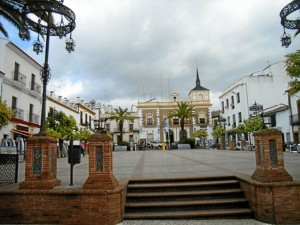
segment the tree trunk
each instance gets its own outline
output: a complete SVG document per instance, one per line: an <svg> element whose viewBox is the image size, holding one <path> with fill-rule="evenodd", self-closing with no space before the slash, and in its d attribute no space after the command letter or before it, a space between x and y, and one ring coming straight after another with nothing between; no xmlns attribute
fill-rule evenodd
<svg viewBox="0 0 300 225"><path fill-rule="evenodd" d="M121 122L119 123L120 135L120 142L124 141L123 140L123 122Z"/></svg>
<svg viewBox="0 0 300 225"><path fill-rule="evenodd" d="M180 140L184 139L184 119L181 119L180 122L181 131L180 134Z"/></svg>

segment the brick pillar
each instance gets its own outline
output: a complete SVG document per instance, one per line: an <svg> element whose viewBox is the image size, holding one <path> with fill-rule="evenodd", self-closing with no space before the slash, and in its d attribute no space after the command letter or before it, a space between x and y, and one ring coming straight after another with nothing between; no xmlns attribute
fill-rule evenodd
<svg viewBox="0 0 300 225"><path fill-rule="evenodd" d="M90 137L89 144L89 176L83 186L84 189L99 189L112 190L118 187L118 182L113 174L112 159L112 139L108 135L100 134L95 134Z"/></svg>
<svg viewBox="0 0 300 225"><path fill-rule="evenodd" d="M52 136L45 134L36 134L27 140L26 154L25 175L25 181L20 184L19 189L51 189L61 184L61 181L57 177L57 139Z"/></svg>
<svg viewBox="0 0 300 225"><path fill-rule="evenodd" d="M293 179L290 174L286 171L284 167L283 148L282 136L280 130L270 129L264 129L254 134L255 145L256 165L256 169L251 178L260 182L273 182L292 181Z"/></svg>

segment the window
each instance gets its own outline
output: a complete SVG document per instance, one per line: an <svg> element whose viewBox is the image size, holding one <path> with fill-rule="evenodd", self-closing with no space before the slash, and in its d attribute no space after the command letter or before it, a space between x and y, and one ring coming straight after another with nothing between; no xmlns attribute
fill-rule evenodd
<svg viewBox="0 0 300 225"><path fill-rule="evenodd" d="M107 127L105 129L108 131L110 131L110 124L108 122L105 126Z"/></svg>
<svg viewBox="0 0 300 225"><path fill-rule="evenodd" d="M237 103L240 103L240 93L238 91L237 96Z"/></svg>
<svg viewBox="0 0 300 225"><path fill-rule="evenodd" d="M235 113L232 117L233 124L231 125L234 127L236 127L236 118Z"/></svg>
<svg viewBox="0 0 300 225"><path fill-rule="evenodd" d="M286 142L290 142L291 141L291 137L290 132L287 132L286 135Z"/></svg>
<svg viewBox="0 0 300 225"><path fill-rule="evenodd" d="M276 127L276 115L274 114L270 116L271 122L271 127Z"/></svg>
<svg viewBox="0 0 300 225"><path fill-rule="evenodd" d="M200 118L200 124L205 124L205 118Z"/></svg>
<svg viewBox="0 0 300 225"><path fill-rule="evenodd" d="M35 88L35 76L36 75L32 74L31 79L31 90L34 90Z"/></svg>
<svg viewBox="0 0 300 225"><path fill-rule="evenodd" d="M147 117L147 125L153 125L153 118L151 117Z"/></svg>
<svg viewBox="0 0 300 225"><path fill-rule="evenodd" d="M229 106L229 101L230 100L226 99L226 106L227 110Z"/></svg>
<svg viewBox="0 0 300 225"><path fill-rule="evenodd" d="M231 108L234 109L235 108L234 103L234 96L231 96Z"/></svg>
<svg viewBox="0 0 300 225"><path fill-rule="evenodd" d="M230 117L227 117L227 123L228 121L227 125L230 126L231 125L230 121Z"/></svg>
<svg viewBox="0 0 300 225"><path fill-rule="evenodd" d="M17 97L13 96L12 97L12 108L13 110L17 109Z"/></svg>
<svg viewBox="0 0 300 225"><path fill-rule="evenodd" d="M238 114L238 120L240 124L242 121L242 115L240 111Z"/></svg>
<svg viewBox="0 0 300 225"><path fill-rule="evenodd" d="M34 122L34 120L33 115L34 117L33 112L33 104L30 104L29 109L29 122Z"/></svg>
<svg viewBox="0 0 300 225"><path fill-rule="evenodd" d="M179 123L179 118L178 117L174 117L173 120L173 125L178 125Z"/></svg>
<svg viewBox="0 0 300 225"><path fill-rule="evenodd" d="M206 117L204 113L200 113L199 116L199 120L200 124L204 124L206 121Z"/></svg>
<svg viewBox="0 0 300 225"><path fill-rule="evenodd" d="M18 81L16 80L18 80L19 72L19 65L16 61L15 63L14 72L14 80Z"/></svg>
<svg viewBox="0 0 300 225"><path fill-rule="evenodd" d="M222 110L224 113L224 101L222 101Z"/></svg>
<svg viewBox="0 0 300 225"><path fill-rule="evenodd" d="M133 123L129 124L129 131L131 131L132 133L133 129L133 124L131 124Z"/></svg>

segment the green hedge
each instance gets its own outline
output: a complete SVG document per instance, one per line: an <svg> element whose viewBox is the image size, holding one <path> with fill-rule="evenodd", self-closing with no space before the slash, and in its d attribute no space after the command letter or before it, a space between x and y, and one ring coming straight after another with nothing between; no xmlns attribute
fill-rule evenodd
<svg viewBox="0 0 300 225"><path fill-rule="evenodd" d="M191 149L195 149L195 140L190 138L185 138L181 140L180 139L179 144L190 144L191 148Z"/></svg>

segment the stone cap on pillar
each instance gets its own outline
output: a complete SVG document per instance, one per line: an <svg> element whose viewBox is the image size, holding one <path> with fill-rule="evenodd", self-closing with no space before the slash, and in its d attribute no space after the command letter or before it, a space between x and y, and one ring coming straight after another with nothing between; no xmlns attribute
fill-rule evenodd
<svg viewBox="0 0 300 225"><path fill-rule="evenodd" d="M38 134L33 134L32 137L27 139L27 143L29 144L30 143L42 142L45 143L56 143L58 142L56 137L53 136L45 133L36 133Z"/></svg>
<svg viewBox="0 0 300 225"><path fill-rule="evenodd" d="M90 142L107 142L112 141L112 139L109 135L103 134L92 134L89 139Z"/></svg>
<svg viewBox="0 0 300 225"><path fill-rule="evenodd" d="M280 130L271 128L270 129L268 128L266 129L262 129L252 134L254 135L252 136L265 135L280 134L280 136L282 132Z"/></svg>

